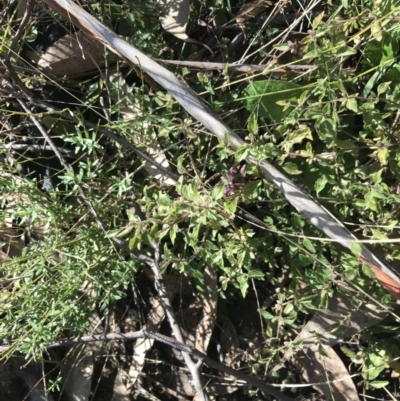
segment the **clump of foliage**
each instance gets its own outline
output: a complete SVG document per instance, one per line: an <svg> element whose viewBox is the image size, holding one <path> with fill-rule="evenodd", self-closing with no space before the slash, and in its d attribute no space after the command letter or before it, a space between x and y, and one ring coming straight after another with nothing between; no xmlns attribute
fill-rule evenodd
<svg viewBox="0 0 400 401"><path fill-rule="evenodd" d="M392 1L354 3L333 0L312 15L308 28L299 27L301 40L280 40L282 32L295 36L291 29L279 27L266 31L250 22L246 63L259 63L272 54L279 63L283 55L294 54L283 64L308 64L301 73L289 68L275 80L278 67L271 65L267 72L239 77L226 73L193 73L182 67L175 71L211 104L249 145L235 152L209 135L176 105L170 95L147 84L145 77L123 70L124 77L132 82L129 94L100 75L83 79L77 86L81 92L78 105L68 106L82 124L71 124L58 113L41 112L38 117L53 134L59 146L69 150L70 171L59 165L52 152L8 151L7 145L29 138L30 143L43 145L26 113L22 112L16 100L3 100L2 119L10 127L19 126L22 130L1 136L1 237L5 259L1 268L0 339L4 345L12 344L9 353L17 351L39 358L48 344L61 338L84 334L93 310L102 310L125 296L129 284L144 265L113 244L113 235L126 241L131 249L147 256L153 256L152 240L161 243L161 271L193 278L201 294L204 266L218 267L221 298L245 297L261 282L273 296L273 306L259 312L266 325L262 337L265 345L248 361L256 373L278 361L280 347L293 337L293 328L300 329L305 317L317 310L328 308L329 299L343 281L362 289L356 302L369 295L386 305L392 298L377 284L368 266L360 267L356 257L332 242L320 241L320 232L296 212L259 172L257 166L244 163L247 155L266 159L286 172L294 181L363 238L395 267L400 259L400 248L397 242L400 162L398 106L400 102L399 26L400 8ZM160 30L154 2L123 2L92 3L92 11L118 33L152 57L183 58L197 50L197 45L181 42ZM156 137L166 152L171 168L180 178L175 188L168 186L146 174L139 156L120 147L96 130L85 126L84 119L110 129L122 137L144 148ZM344 351L349 358L363 360L363 386L368 387L389 365L397 374L399 367L390 362L400 354L398 348L373 330L360 335L360 349ZM204 38L207 34L195 21L226 21L226 26L214 44L214 51L226 52L226 44L239 32L233 17L243 1L194 1L191 30ZM136 118L128 123L109 94L114 91L136 110ZM1 27L1 53L5 55L12 39L11 23ZM77 185L81 186L107 230L105 232L90 214ZM65 85L34 74L28 77L39 87L50 84L68 89ZM244 47L226 54L224 61L235 61L244 55ZM18 52L36 39L34 22ZM385 328L389 334L399 323L391 320ZM17 52L12 59L16 66L23 64ZM141 209L144 219L135 214L135 206Z"/></svg>

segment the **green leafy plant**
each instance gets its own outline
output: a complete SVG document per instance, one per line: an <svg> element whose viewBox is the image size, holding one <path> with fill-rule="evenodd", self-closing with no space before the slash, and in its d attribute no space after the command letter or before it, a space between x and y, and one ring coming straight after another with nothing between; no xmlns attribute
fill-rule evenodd
<svg viewBox="0 0 400 401"><path fill-rule="evenodd" d="M204 293L203 271L207 265L218 270L219 296L226 301L254 297L268 298L267 306L258 305L261 343L245 361L249 370L260 375L280 360L282 350L315 311L328 308L331 297L337 292L348 293L344 285L361 290L352 298L355 304L371 296L382 305L390 304L391 297L376 281L370 267L359 264L360 244L355 241L349 251L321 237L320 232L297 212L260 173L258 163L265 158L287 174L293 182L315 198L360 237L371 241L371 247L393 263L400 258L398 239L399 172L400 168L398 106L400 102L399 27L400 8L393 2L332 2L311 18L311 29L298 40L280 40L283 34L294 35L289 27L270 31L264 43L261 26L248 36L248 51L231 49L226 60L243 58L255 64L267 47L278 62L299 47L297 55L261 73L236 78L227 68L214 74L203 71L194 73L186 66L174 71L208 102L247 143L234 151L227 146L228 141L212 138L138 68L135 74L119 65L120 82L107 82L107 73L79 81L82 98L77 105L66 105L79 123L62 118L61 112L35 114L67 156L68 167L51 164L55 154L8 151L11 142L34 141L33 125L27 114L21 112L16 99L6 99L2 109L8 124L21 126L25 136L1 137L1 239L4 259L1 269L0 339L9 351L42 358L49 344L62 338L83 335L94 310L102 311L127 296L129 284L139 275L144 264L131 254L153 257L155 241L160 244L160 268L163 273L191 278L199 295ZM123 37L152 57L185 58L196 45L181 42L161 30L153 2L136 4L124 1L91 4L92 11ZM387 331L379 337L362 333L358 349L342 348L343 354L360 367L358 384L370 392L391 384L380 378L388 368L398 371L399 350ZM226 52L235 28L235 13L244 2L195 2L189 26L199 39L208 38L202 27L224 22L226 29L220 29L212 50ZM104 135L101 129L108 129L143 151L157 138L173 172L180 176L175 187L146 173L141 158ZM12 41L9 24L2 27L1 55L5 54ZM28 78L38 86L52 82L51 78L32 75ZM24 44L33 43L37 34L33 25L24 38ZM127 120L123 108L135 109L135 117ZM50 190L42 190L44 180L55 179ZM126 242L128 249L116 248L114 238ZM123 90L122 77L131 83L128 93ZM300 74L290 65L308 65ZM286 70L275 78L280 66ZM52 173L37 173L42 167ZM92 207L98 218L89 213Z"/></svg>

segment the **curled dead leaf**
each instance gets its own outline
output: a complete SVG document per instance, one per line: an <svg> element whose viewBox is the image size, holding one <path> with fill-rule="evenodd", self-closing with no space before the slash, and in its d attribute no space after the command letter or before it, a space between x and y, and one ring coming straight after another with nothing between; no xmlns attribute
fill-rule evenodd
<svg viewBox="0 0 400 401"><path fill-rule="evenodd" d="M189 0L159 0L160 12L160 21L163 28L168 32L180 39L184 41L188 39L186 32L186 28L189 21L190 15L190 4Z"/></svg>
<svg viewBox="0 0 400 401"><path fill-rule="evenodd" d="M203 46L209 50L213 54L214 54L212 50L206 45L194 39L188 37L186 33L187 24L188 24L190 16L190 4L189 0L157 0L160 8L160 21L162 26L164 30L170 33L181 40L192 43L198 44Z"/></svg>
<svg viewBox="0 0 400 401"><path fill-rule="evenodd" d="M244 22L257 16L263 12L273 4L270 0L255 0L251 2L244 4L240 9L236 16L236 20L244 35L246 37L245 27L244 26Z"/></svg>
<svg viewBox="0 0 400 401"><path fill-rule="evenodd" d="M324 355L316 349L308 349L306 353L295 358L293 362L300 371L306 383L320 383L317 385L313 385L314 389L324 396L326 400L345 401L351 400L354 401L359 401L358 391L350 375L343 362L334 350L330 347L322 347ZM326 382L329 377L329 383Z"/></svg>
<svg viewBox="0 0 400 401"><path fill-rule="evenodd" d="M391 277L381 270L376 266L372 263L363 258L360 258L360 261L364 264L368 265L372 270L375 275L376 278L385 289L398 300L400 300L400 285L394 281Z"/></svg>
<svg viewBox="0 0 400 401"><path fill-rule="evenodd" d="M217 313L218 293L218 276L216 268L207 266L204 271L205 291L204 299L202 301L203 308L201 320L196 328L196 335L195 348L206 354L214 327Z"/></svg>
<svg viewBox="0 0 400 401"><path fill-rule="evenodd" d="M36 63L38 67L42 72L51 74L57 76L72 76L82 74L100 68L104 67L105 63L104 47L97 41L81 32L67 35L58 40L51 46L47 49L45 53L39 54L35 52L29 52L27 57ZM110 55L111 60L116 60L115 55Z"/></svg>

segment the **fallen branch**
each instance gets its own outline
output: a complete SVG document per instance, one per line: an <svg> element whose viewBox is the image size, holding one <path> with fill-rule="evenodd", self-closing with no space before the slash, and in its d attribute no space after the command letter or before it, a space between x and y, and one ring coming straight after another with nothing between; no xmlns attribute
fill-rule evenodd
<svg viewBox="0 0 400 401"><path fill-rule="evenodd" d="M26 144L8 143L0 146L0 149L10 150L17 151L29 151L33 152L52 151L53 149L48 145L42 145ZM68 155L73 155L74 151L70 149L58 148L59 152Z"/></svg>
<svg viewBox="0 0 400 401"><path fill-rule="evenodd" d="M202 70L215 70L222 71L226 69L230 72L245 73L281 74L298 73L312 70L318 67L314 65L295 65L297 64L280 66L273 63L261 65L251 64L238 64L214 62L192 61L188 61L157 59L158 62L179 67L184 67Z"/></svg>

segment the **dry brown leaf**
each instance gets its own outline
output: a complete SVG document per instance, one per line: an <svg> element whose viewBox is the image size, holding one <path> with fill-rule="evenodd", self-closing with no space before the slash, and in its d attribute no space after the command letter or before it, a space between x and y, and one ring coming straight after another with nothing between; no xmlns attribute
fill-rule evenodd
<svg viewBox="0 0 400 401"><path fill-rule="evenodd" d="M6 253L1 250L0 251L0 262L6 261L10 259L10 256Z"/></svg>
<svg viewBox="0 0 400 401"><path fill-rule="evenodd" d="M101 343L94 342L73 348L64 361L64 363L61 369L62 375L63 391L63 395L67 401L88 401L91 394L91 388L94 369L94 360L93 355L98 354L101 347ZM90 335L99 334L103 334L103 329L101 323L101 319L97 313L94 313L89 319L90 325L87 333Z"/></svg>
<svg viewBox="0 0 400 401"><path fill-rule="evenodd" d="M113 395L111 399L111 401L129 401L131 400L130 396L130 392L125 384L123 379L125 375L125 373L123 370L119 369L116 376L114 383L113 391Z"/></svg>
<svg viewBox="0 0 400 401"><path fill-rule="evenodd" d="M363 258L360 258L361 262L364 264L368 265L372 270L375 275L376 278L385 289L398 300L400 300L400 285L393 280L390 276L381 270L376 266L372 263L368 261Z"/></svg>
<svg viewBox="0 0 400 401"><path fill-rule="evenodd" d="M203 307L202 312L202 318L196 329L195 348L204 353L207 354L208 347L213 331L216 319L218 298L218 276L216 268L207 266L204 271L204 278L205 294L202 303ZM197 392L193 400L194 401L200 401L201 399L200 395Z"/></svg>
<svg viewBox="0 0 400 401"><path fill-rule="evenodd" d="M196 329L196 333L195 348L206 354L214 327L216 319L218 296L218 276L216 268L207 266L204 271L204 275L205 295L202 301L202 318Z"/></svg>
<svg viewBox="0 0 400 401"><path fill-rule="evenodd" d="M160 20L161 24L165 31L170 33L181 40L192 43L198 44L203 46L207 49L213 54L213 51L206 45L194 39L188 37L186 33L187 24L188 24L190 16L190 0L157 0L160 7Z"/></svg>
<svg viewBox="0 0 400 401"><path fill-rule="evenodd" d="M190 15L190 4L189 0L160 0L158 1L160 8L160 21L163 28L168 32L180 39L184 41L189 39L186 33L186 28L189 21Z"/></svg>
<svg viewBox="0 0 400 401"><path fill-rule="evenodd" d="M322 355L318 350L309 348L305 354L301 355L297 355L296 359L292 362L298 367L306 383L325 383L328 379L331 383L315 385L313 388L323 395L326 400L345 401L360 401L356 387L345 366L341 359L331 347L322 347L327 356Z"/></svg>
<svg viewBox="0 0 400 401"><path fill-rule="evenodd" d="M220 340L221 351L224 358L224 363L229 366L233 366L234 358L238 352L240 348L240 344L239 337L235 328L231 320L226 316L225 316L223 320L221 329Z"/></svg>
<svg viewBox="0 0 400 401"><path fill-rule="evenodd" d="M25 246L25 243L21 235L16 228L4 226L0 226L0 244L2 252L6 254L11 258L13 257L17 257L21 256L22 251Z"/></svg>
<svg viewBox="0 0 400 401"><path fill-rule="evenodd" d="M94 365L92 349L89 345L81 347L74 348L65 360L65 362L62 368L63 396L68 401L88 401L91 393L91 388Z"/></svg>
<svg viewBox="0 0 400 401"><path fill-rule="evenodd" d="M162 276L166 288L169 293L176 294L188 295L193 293L192 289L187 278L183 275L179 276L174 276L165 274ZM154 275L150 268L144 267L143 270L147 276L149 278L154 282Z"/></svg>
<svg viewBox="0 0 400 401"><path fill-rule="evenodd" d="M235 357L240 351L240 341L235 327L229 317L225 316L222 322L219 341L220 351L223 363L233 368L237 369L240 367L239 362L235 361ZM226 375L224 377L225 382L222 384L220 380L216 380L214 384L215 388L214 391L221 395L226 394L230 394L238 390L237 380L234 376Z"/></svg>
<svg viewBox="0 0 400 401"><path fill-rule="evenodd" d="M154 340L150 339L137 339L135 343L134 350L131 363L128 374L128 378L129 382L128 389L132 388L141 372L143 368L145 362L145 358L147 353L153 346ZM161 325L165 317L165 313L163 308L159 300L154 298L151 302L152 302L152 309L150 310L146 324L142 329L153 332L158 332Z"/></svg>
<svg viewBox="0 0 400 401"><path fill-rule="evenodd" d="M86 35L82 32L66 35L58 40L51 46L47 49L45 53L39 54L35 52L29 52L27 57L36 63L38 67L42 72L51 74L57 76L72 76L81 74L101 68L105 65L104 47L97 41ZM114 55L110 55L113 60L117 59Z"/></svg>
<svg viewBox="0 0 400 401"><path fill-rule="evenodd" d="M355 334L377 323L387 316L389 312L379 310L375 305L364 302L359 305L355 308L351 306L351 300L342 295L336 294L330 300L328 309L318 311L304 327L293 342L302 342L302 350L311 349L315 346L317 337L319 342L326 347L331 347L339 343L344 339L349 338ZM290 348L283 357L283 361L287 360L297 352L294 348ZM283 365L279 365L273 369L277 370Z"/></svg>
<svg viewBox="0 0 400 401"><path fill-rule="evenodd" d="M272 5L271 0L255 0L251 2L244 4L240 9L235 18L245 37L246 37L244 22L257 16L263 12Z"/></svg>
<svg viewBox="0 0 400 401"><path fill-rule="evenodd" d="M328 399L335 399L336 401L359 400L356 388L351 378L343 379L349 374L342 361L331 347L345 339L382 320L389 312L379 310L375 305L364 303L355 308L351 307L351 300L337 294L330 300L329 309L318 311L296 338L295 341L302 341L302 350L296 353L294 349L289 349L282 359L286 360L291 357L292 363L299 368L305 381L309 383L325 383L328 375L330 381L338 381L330 384L314 386L316 390L323 394ZM328 357L321 355L318 346L322 346ZM280 365L273 369L278 370ZM333 328L339 324L340 327Z"/></svg>
<svg viewBox="0 0 400 401"><path fill-rule="evenodd" d="M318 311L302 330L299 335L295 338L294 342L302 342L300 351L290 348L283 357L282 362L291 358L292 363L302 367L306 382L309 376L316 375L311 382L322 382L326 381L325 371L322 367L324 362L331 379L341 379L348 373L343 366L338 366L336 372L334 363L327 362L318 352L319 344L324 347L325 351L335 359L334 352L331 347L350 337L366 328L371 326L377 323L387 316L388 312L379 310L375 305L364 302L360 303L357 307L353 307L350 299L342 295L336 294L330 300L328 309ZM349 387L349 391L353 391L349 380L344 380L344 383L337 386L335 392L343 386ZM284 364L282 363L274 367L273 371L277 371ZM308 359L306 362L302 363L301 356ZM315 385L316 391L320 391L319 387ZM347 400L354 398L347 398Z"/></svg>

